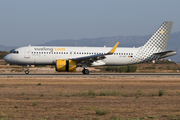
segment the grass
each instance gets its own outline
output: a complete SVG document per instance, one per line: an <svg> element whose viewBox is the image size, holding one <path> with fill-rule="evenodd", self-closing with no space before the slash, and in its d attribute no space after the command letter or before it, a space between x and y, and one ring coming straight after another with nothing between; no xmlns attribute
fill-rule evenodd
<svg viewBox="0 0 180 120"><path fill-rule="evenodd" d="M15 108L18 108L17 104L16 106L15 104Z"/></svg>
<svg viewBox="0 0 180 120"><path fill-rule="evenodd" d="M109 96L110 95L110 91L100 91L99 94L99 96Z"/></svg>
<svg viewBox="0 0 180 120"><path fill-rule="evenodd" d="M0 87L4 87L4 84L1 84Z"/></svg>
<svg viewBox="0 0 180 120"><path fill-rule="evenodd" d="M43 93L39 96L44 97L44 94Z"/></svg>
<svg viewBox="0 0 180 120"><path fill-rule="evenodd" d="M25 95L25 92L22 92L22 95Z"/></svg>
<svg viewBox="0 0 180 120"><path fill-rule="evenodd" d="M38 104L38 103L34 101L33 104L33 106L37 106Z"/></svg>
<svg viewBox="0 0 180 120"><path fill-rule="evenodd" d="M158 96L160 96L164 95L164 90L163 89L159 89L158 94Z"/></svg>
<svg viewBox="0 0 180 120"><path fill-rule="evenodd" d="M10 109L6 109L6 114L8 117L9 118L14 118L14 114L12 110Z"/></svg>
<svg viewBox="0 0 180 120"><path fill-rule="evenodd" d="M147 118L151 118L152 119L157 117L154 116L147 116Z"/></svg>
<svg viewBox="0 0 180 120"><path fill-rule="evenodd" d="M154 118L157 118L155 116L146 116L148 117L135 118L130 119L132 118L128 118L124 119L115 117L110 119L111 120L138 120L149 119L147 118L155 120ZM155 119L157 120L159 119Z"/></svg>
<svg viewBox="0 0 180 120"><path fill-rule="evenodd" d="M83 91L80 91L78 94L81 96L87 96L87 93Z"/></svg>
<svg viewBox="0 0 180 120"><path fill-rule="evenodd" d="M97 109L95 110L96 114L101 115L105 115L109 113L109 110L105 109Z"/></svg>
<svg viewBox="0 0 180 120"><path fill-rule="evenodd" d="M69 95L65 95L65 97L72 97Z"/></svg>
<svg viewBox="0 0 180 120"><path fill-rule="evenodd" d="M59 93L59 96L62 96L63 94L61 90Z"/></svg>
<svg viewBox="0 0 180 120"><path fill-rule="evenodd" d="M88 91L88 95L91 96L96 97L96 94L93 89L89 89Z"/></svg>
<svg viewBox="0 0 180 120"><path fill-rule="evenodd" d="M141 89L138 89L135 94L136 95L142 95L143 94Z"/></svg>
<svg viewBox="0 0 180 120"><path fill-rule="evenodd" d="M100 91L98 96L118 96L119 94L120 93L116 90L110 91L105 90L107 91Z"/></svg>
<svg viewBox="0 0 180 120"><path fill-rule="evenodd" d="M0 120L8 120L8 118L4 117L0 117Z"/></svg>
<svg viewBox="0 0 180 120"><path fill-rule="evenodd" d="M174 115L168 115L168 117L177 117Z"/></svg>
<svg viewBox="0 0 180 120"><path fill-rule="evenodd" d="M1 84L0 87L4 87L4 84Z"/></svg>
<svg viewBox="0 0 180 120"><path fill-rule="evenodd" d="M119 120L122 118L131 118L128 120L134 120L143 116L158 116L155 118L150 118L144 117L144 119L166 119L179 118L179 117L176 112L178 112L180 106L177 99L180 95L180 87L179 89L180 81L180 77L171 78L169 77L136 77L138 78L132 77L116 78L81 78L70 78L66 79L62 78L59 81L59 78L52 78L38 79L30 78L13 80L17 78L2 78L0 82L6 86L3 88L0 87L0 102L3 102L0 106L0 116L2 112L3 117L10 119L25 119L25 118L34 120L39 119L53 119L47 117L52 116L57 119L56 115L61 115L60 119L65 119L61 117L63 114L67 114L66 120L69 120L74 118L79 119L84 119L84 117L88 118L92 120L96 118L101 120L105 119L110 120L115 116L114 120ZM14 118L9 117L5 112L6 108L12 109L14 116ZM164 94L168 97L157 97L160 89L164 89ZM145 106L153 106L157 101L158 107L156 108L142 107ZM163 117L163 115L177 115L173 117ZM167 96L168 92L172 94L171 99ZM42 84L42 86L37 86L38 82ZM22 92L26 92L24 96L21 96ZM106 108L105 112L100 108ZM23 114L27 108L26 115ZM120 88L122 84L125 88ZM169 104L177 107L173 108ZM106 114L106 109L110 110ZM96 98L91 97L95 94ZM18 86L18 89L13 87ZM158 104L162 102L165 104ZM62 88L63 85L66 88ZM172 102L172 98L174 101L176 102ZM23 116L20 118L17 116ZM15 105L18 107L16 109ZM30 98L30 100L26 100ZM44 116L45 114L48 116ZM157 110L158 114L156 112Z"/></svg>
<svg viewBox="0 0 180 120"><path fill-rule="evenodd" d="M46 120L48 119L40 118L38 119L35 120Z"/></svg>
<svg viewBox="0 0 180 120"><path fill-rule="evenodd" d="M39 85L41 85L41 83L36 84Z"/></svg>
<svg viewBox="0 0 180 120"><path fill-rule="evenodd" d="M27 100L31 99L29 98L31 97L27 96Z"/></svg>

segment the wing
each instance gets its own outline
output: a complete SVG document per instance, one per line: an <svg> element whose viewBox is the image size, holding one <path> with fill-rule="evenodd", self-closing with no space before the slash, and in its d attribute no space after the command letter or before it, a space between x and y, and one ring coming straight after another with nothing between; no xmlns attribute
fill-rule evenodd
<svg viewBox="0 0 180 120"><path fill-rule="evenodd" d="M79 63L84 64L82 63L90 64L94 62L94 61L101 60L106 58L106 55L112 55L115 51L119 43L118 41L111 50L107 53L103 54L104 53L100 54L92 55L83 57L73 58L69 60L77 61L77 63Z"/></svg>

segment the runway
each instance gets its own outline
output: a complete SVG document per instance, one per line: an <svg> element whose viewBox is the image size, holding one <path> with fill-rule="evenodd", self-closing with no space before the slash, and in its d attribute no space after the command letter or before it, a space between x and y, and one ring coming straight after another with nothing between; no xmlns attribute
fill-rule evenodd
<svg viewBox="0 0 180 120"><path fill-rule="evenodd" d="M138 77L142 76L146 77L147 76L162 77L164 76L169 77L167 76L174 77L180 77L180 73L91 73L87 75L85 75L81 73L31 73L27 75L28 74L22 73L0 73L0 77L8 77L6 78L13 77L32 77L45 78L49 77L47 78L56 77L123 77L134 76L138 76Z"/></svg>

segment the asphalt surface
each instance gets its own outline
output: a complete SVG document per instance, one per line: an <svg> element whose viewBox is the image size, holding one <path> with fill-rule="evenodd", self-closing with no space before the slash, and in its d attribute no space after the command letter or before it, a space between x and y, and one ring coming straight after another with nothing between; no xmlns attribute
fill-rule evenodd
<svg viewBox="0 0 180 120"><path fill-rule="evenodd" d="M127 77L130 76L153 76L158 77L163 76L161 77L165 76L178 77L180 77L180 73L91 73L87 75L85 75L81 73L32 73L28 74L22 73L0 73L0 77L41 77L39 78L45 77L43 78L50 77L100 77L104 76L108 77L115 76L121 77L124 76L122 77L127 76Z"/></svg>

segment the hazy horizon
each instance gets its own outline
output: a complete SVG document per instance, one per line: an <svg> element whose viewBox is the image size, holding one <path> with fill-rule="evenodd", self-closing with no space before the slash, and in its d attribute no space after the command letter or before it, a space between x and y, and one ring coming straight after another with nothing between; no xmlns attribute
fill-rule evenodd
<svg viewBox="0 0 180 120"><path fill-rule="evenodd" d="M26 46L30 44L34 45L44 43L53 40L62 40L71 39L75 40L85 38L94 38L116 36L129 36L138 35L142 36L147 35L152 35L164 21L174 21L172 32L180 32L180 15L179 17L180 6L179 8L180 1L176 0L168 1L159 0L145 1L138 0L134 1L112 0L114 1L104 0L99 0L97 1L93 0L89 1L77 0L76 1L70 0L71 1L63 0L59 1L57 0L47 1L49 0L29 1L17 0L15 1L12 0L8 1L0 1L0 16L1 14L0 23L0 44L7 46Z"/></svg>

